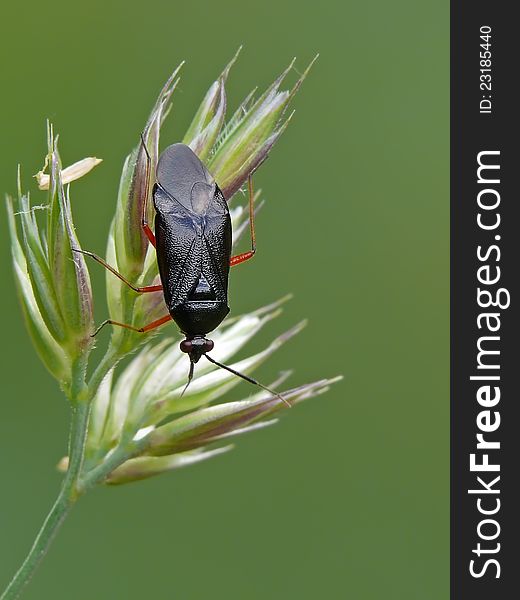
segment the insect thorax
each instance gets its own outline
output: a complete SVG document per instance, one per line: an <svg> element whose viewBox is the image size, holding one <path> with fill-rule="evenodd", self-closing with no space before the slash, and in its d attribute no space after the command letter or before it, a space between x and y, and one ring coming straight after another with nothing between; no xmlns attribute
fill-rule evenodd
<svg viewBox="0 0 520 600"><path fill-rule="evenodd" d="M189 300L177 306L170 311L173 319L179 327L182 332L189 336L199 335L204 336L215 329L222 322L229 312L229 308L225 302L216 300Z"/></svg>

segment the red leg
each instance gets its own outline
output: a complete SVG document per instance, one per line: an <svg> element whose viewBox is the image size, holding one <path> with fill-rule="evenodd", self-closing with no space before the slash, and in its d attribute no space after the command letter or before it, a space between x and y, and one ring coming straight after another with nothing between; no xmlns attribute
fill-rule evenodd
<svg viewBox="0 0 520 600"><path fill-rule="evenodd" d="M74 252L78 252L91 257L103 266L112 273L133 290L138 293L144 293L162 291L163 288L162 285L153 285L141 287L137 287L132 284L128 280L105 261L102 258L95 254L87 251L77 249L73 249Z"/></svg>
<svg viewBox="0 0 520 600"><path fill-rule="evenodd" d="M230 266L234 266L248 260L254 256L256 251L256 240L254 222L254 198L252 178L249 175L248 182L249 204L250 235L251 237L251 250L247 252L231 257L230 262Z"/></svg>
<svg viewBox="0 0 520 600"><path fill-rule="evenodd" d="M146 161L145 188L145 196L143 202L143 206L141 218L141 224L145 234L151 244L156 248L156 238L147 221L147 211L151 171L151 158L149 154L142 133L141 135L141 140L143 148L146 154Z"/></svg>
<svg viewBox="0 0 520 600"><path fill-rule="evenodd" d="M107 320L102 323L91 336L92 337L96 336L104 326L109 324L119 326L136 332L143 333L148 332L154 329L171 320L172 318L170 314L168 314L156 320L141 328L137 328L131 325L125 324L115 321L111 320Z"/></svg>
<svg viewBox="0 0 520 600"><path fill-rule="evenodd" d="M244 253L231 257L230 262L230 266L235 266L239 264L248 260L254 256L255 252L253 251L249 251Z"/></svg>

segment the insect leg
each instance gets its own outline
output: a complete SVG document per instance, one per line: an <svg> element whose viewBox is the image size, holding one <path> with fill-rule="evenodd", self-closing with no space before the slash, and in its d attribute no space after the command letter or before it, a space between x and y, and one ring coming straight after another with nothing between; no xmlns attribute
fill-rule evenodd
<svg viewBox="0 0 520 600"><path fill-rule="evenodd" d="M253 257L256 251L256 240L254 222L254 196L252 179L251 174L248 178L249 207L250 232L251 242L251 250L247 252L231 257L230 262L230 266L234 266L248 260Z"/></svg>
<svg viewBox="0 0 520 600"><path fill-rule="evenodd" d="M97 255L93 253L86 251L74 248L73 251L89 256L99 263L121 280L124 283L136 292L139 293L144 293L160 291L163 289L162 285L153 285L141 287L136 287L131 283L121 274L117 271L111 266L103 259Z"/></svg>
<svg viewBox="0 0 520 600"><path fill-rule="evenodd" d="M135 327L131 325L122 323L112 320L105 320L96 330L90 337L95 337L101 330L104 326L109 324L125 328L136 332L143 333L148 332L154 329L171 320L172 318L170 314L168 314L154 321L143 327L139 328Z"/></svg>
<svg viewBox="0 0 520 600"><path fill-rule="evenodd" d="M151 244L156 248L156 238L147 221L147 212L149 191L151 172L151 159L142 134L141 135L141 142L146 155L146 162L145 183L143 205L141 219L141 224L145 234Z"/></svg>

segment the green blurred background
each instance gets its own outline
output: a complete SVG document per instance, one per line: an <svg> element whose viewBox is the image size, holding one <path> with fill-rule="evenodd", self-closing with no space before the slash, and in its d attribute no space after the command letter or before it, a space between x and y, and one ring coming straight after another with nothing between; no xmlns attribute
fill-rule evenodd
<svg viewBox="0 0 520 600"><path fill-rule="evenodd" d="M203 3L113 1L43 2L3 3L0 54L2 63L0 190L14 191L17 162L23 165L24 181L34 189L30 176L40 168L45 151L45 118L51 118L61 136L61 152L66 164L87 155L101 156L105 163L73 188L74 211L83 247L103 252L123 158L135 143L162 82L181 58L187 61L162 143L178 141L206 89L242 42L245 47L227 86L232 107L257 83L265 87L295 54L301 71L318 50L322 55L295 101L296 116L257 178L269 201L257 222L259 253L253 262L232 272L231 305L235 314L253 309L292 291L296 297L248 350L255 350L297 320L308 316L311 324L257 373L267 382L280 370L294 366L293 384L342 373L346 378L329 393L290 412L277 426L241 439L232 453L186 470L125 487L98 490L82 500L73 511L23 598L30 599L125 599L150 598L250 600L330 598L420 600L448 598L448 18L449 2L400 0L353 2L323 0L313 5L292 1L248 3L231 0ZM5 221L2 217L2 395L0 419L0 582L2 589L22 559L59 488L60 476L53 467L66 450L69 407L31 349L13 289ZM91 270L97 295L96 318L104 318L103 273L94 265Z"/></svg>

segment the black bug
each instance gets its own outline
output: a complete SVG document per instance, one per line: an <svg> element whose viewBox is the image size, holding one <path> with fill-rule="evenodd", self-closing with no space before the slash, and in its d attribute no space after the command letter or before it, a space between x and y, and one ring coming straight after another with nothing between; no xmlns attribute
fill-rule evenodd
<svg viewBox="0 0 520 600"><path fill-rule="evenodd" d="M156 249L161 285L136 287L100 257L90 252L76 250L93 258L138 293L163 292L168 314L140 328L110 320L104 321L93 335L97 334L103 326L110 324L145 333L171 320L175 321L185 338L180 344L180 349L190 357L190 367L186 389L193 376L194 366L202 356L214 364L266 390L286 402L282 396L252 378L216 361L208 354L214 347L213 341L207 338L208 334L219 326L229 312L228 299L228 280L230 267L252 258L256 250L252 179L248 178L251 250L231 257L232 237L231 220L226 200L215 180L195 153L186 144L178 143L166 148L159 158L156 170L156 180L152 193L155 210L155 235L147 221L147 197L143 201L142 228L149 241ZM145 191L149 189L151 160L143 140L147 161Z"/></svg>

